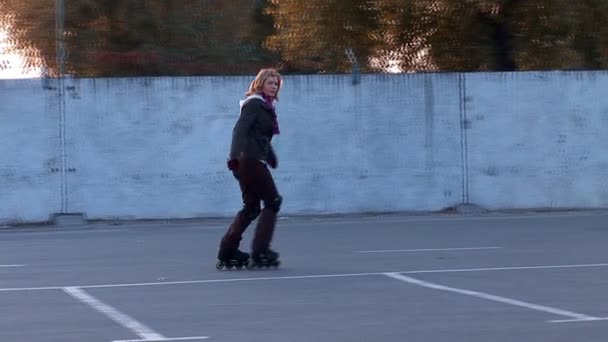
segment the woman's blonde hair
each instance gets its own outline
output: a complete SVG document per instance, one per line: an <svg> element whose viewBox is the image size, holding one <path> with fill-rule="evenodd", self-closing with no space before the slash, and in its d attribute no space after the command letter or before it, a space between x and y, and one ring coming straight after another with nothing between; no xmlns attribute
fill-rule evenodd
<svg viewBox="0 0 608 342"><path fill-rule="evenodd" d="M261 69L254 80L252 81L246 94L248 96L258 93L262 93L264 82L270 77L276 77L278 81L278 86L275 98L278 102L279 95L278 97L282 82L282 78L280 74L277 70L270 68L265 69Z"/></svg>

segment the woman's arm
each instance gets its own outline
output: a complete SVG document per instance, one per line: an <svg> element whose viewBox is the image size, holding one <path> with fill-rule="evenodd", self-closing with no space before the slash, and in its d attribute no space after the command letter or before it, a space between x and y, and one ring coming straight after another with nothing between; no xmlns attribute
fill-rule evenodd
<svg viewBox="0 0 608 342"><path fill-rule="evenodd" d="M270 146L267 159L270 166L275 169L278 167L278 159L276 154L271 144Z"/></svg>
<svg viewBox="0 0 608 342"><path fill-rule="evenodd" d="M232 139L230 155L230 159L237 159L241 153L245 151L248 138L249 132L255 121L257 116L257 108L256 104L251 102L246 104L243 108L239 117L234 127L232 135Z"/></svg>

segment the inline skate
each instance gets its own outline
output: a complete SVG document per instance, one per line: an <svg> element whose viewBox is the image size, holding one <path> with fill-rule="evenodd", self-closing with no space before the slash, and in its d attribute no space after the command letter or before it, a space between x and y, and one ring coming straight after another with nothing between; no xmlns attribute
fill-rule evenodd
<svg viewBox="0 0 608 342"><path fill-rule="evenodd" d="M231 253L225 253L221 251L218 254L218 261L215 267L219 270L226 269L231 270L233 267L240 270L244 267L247 267L250 260L250 255L237 249L237 250Z"/></svg>
<svg viewBox="0 0 608 342"><path fill-rule="evenodd" d="M268 250L268 251L260 253L253 253L248 263L247 267L248 269L263 268L268 268L272 267L277 268L281 263L279 259L279 253L272 250Z"/></svg>

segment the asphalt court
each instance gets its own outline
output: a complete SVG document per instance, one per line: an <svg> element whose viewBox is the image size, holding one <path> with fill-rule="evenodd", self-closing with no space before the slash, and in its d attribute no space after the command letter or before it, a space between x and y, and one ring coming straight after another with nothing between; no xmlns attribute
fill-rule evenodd
<svg viewBox="0 0 608 342"><path fill-rule="evenodd" d="M399 341L603 341L608 334L608 306L604 305L608 286L607 215L575 213L485 217L418 217L398 216L280 221L275 244L282 254L283 264L278 270L240 271L218 271L214 268L217 237L222 233L225 222L141 226L136 223L117 227L99 225L69 232L35 231L31 232L7 231L0 234L0 341Z"/></svg>

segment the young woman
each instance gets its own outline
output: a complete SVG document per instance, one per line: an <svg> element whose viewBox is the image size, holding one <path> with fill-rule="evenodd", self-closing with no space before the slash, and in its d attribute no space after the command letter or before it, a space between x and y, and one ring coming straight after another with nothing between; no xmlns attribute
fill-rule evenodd
<svg viewBox="0 0 608 342"><path fill-rule="evenodd" d="M277 157L271 143L272 137L280 132L274 104L277 100L282 81L281 76L275 69L261 69L246 93L247 97L240 101L240 115L233 130L228 166L239 183L242 194L243 208L239 211L221 240L218 253L218 268L235 266L240 267L246 264L251 256L252 265L279 265L278 254L270 248L277 217L282 201L268 167L277 168L278 164ZM238 249L243 234L252 221L259 218L251 248L251 255ZM264 204L262 210L260 201Z"/></svg>

